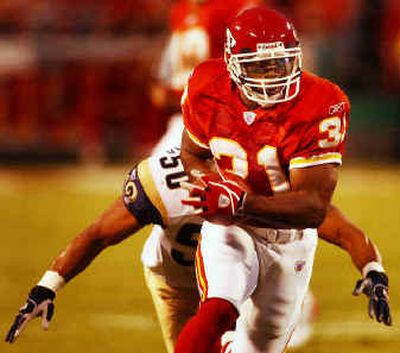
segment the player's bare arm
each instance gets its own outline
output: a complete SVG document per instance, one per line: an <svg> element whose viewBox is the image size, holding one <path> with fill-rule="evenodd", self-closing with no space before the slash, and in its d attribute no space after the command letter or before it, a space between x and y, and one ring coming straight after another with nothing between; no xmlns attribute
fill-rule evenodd
<svg viewBox="0 0 400 353"><path fill-rule="evenodd" d="M353 262L357 269L361 272L366 264L373 261L382 264L382 259L378 249L371 239L369 239L363 231L348 219L345 216L337 207L330 205L326 216L322 224L318 228L318 234L321 239L336 245L343 249L350 255Z"/></svg>
<svg viewBox="0 0 400 353"><path fill-rule="evenodd" d="M211 219L218 213L218 217L230 222L232 215L237 221L251 225L275 228L316 228L321 224L325 217L334 190L337 182L337 167L331 163L319 166L292 170L290 174L291 191L270 196L266 196L246 191L239 185L232 181L209 182L203 192L196 198L196 190L192 190L192 198L186 203L191 205L206 218ZM194 165L198 165L197 160L201 160L201 156L192 155L191 159L185 168L192 169L190 161L195 161ZM221 195L226 198L231 207L221 207Z"/></svg>
<svg viewBox="0 0 400 353"><path fill-rule="evenodd" d="M38 284L30 292L25 305L21 308L5 338L6 342L12 343L20 334L28 322L39 316L42 318L42 327L47 330L54 311L54 303L55 293L62 288L65 283L73 278L87 267L93 260L98 255L106 248L111 245L117 244L142 227L131 213L126 209L121 197L110 205L108 209L96 220L89 226L74 238L60 254L55 258L46 272Z"/></svg>
<svg viewBox="0 0 400 353"><path fill-rule="evenodd" d="M386 325L392 325L392 320L390 312L389 295L389 281L382 264L382 259L378 249L371 239L368 238L363 231L346 218L341 211L334 206L330 205L326 216L323 222L318 229L319 237L329 242L338 246L347 252L351 257L354 264L361 273L363 278L357 281L353 294L358 296L363 292L368 298L368 310L369 316Z"/></svg>
<svg viewBox="0 0 400 353"><path fill-rule="evenodd" d="M49 270L57 272L61 276L67 281L70 280L86 268L98 254L110 245L114 245L119 243L138 230L142 227L137 221L135 217L128 211L121 198L119 198L111 204L107 210L105 210L101 216L74 238L68 245L53 261L50 266Z"/></svg>
<svg viewBox="0 0 400 353"><path fill-rule="evenodd" d="M291 191L270 196L248 193L243 203L242 209L240 213L248 217L261 221L267 226L273 228L311 228L318 227L324 219L334 190L337 182L337 166L330 164L326 164L319 166L291 170L290 177Z"/></svg>

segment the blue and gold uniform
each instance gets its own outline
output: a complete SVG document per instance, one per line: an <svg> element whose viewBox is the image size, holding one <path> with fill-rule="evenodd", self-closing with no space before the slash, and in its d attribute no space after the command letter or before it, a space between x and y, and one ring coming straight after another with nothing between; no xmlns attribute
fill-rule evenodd
<svg viewBox="0 0 400 353"><path fill-rule="evenodd" d="M181 200L187 197L187 191L180 188L180 182L187 179L179 155L180 151L179 147L173 147L160 154L152 156L142 161L130 171L124 185L124 202L127 208L142 225L152 224L159 225L163 229L155 228L146 242L142 255L142 260L145 266L156 269L165 274L167 282L172 285L187 286L194 286L193 268L194 254L197 244L197 237L200 230L201 219L192 215L193 211L192 207L181 204ZM175 267L165 272L167 266Z"/></svg>
<svg viewBox="0 0 400 353"><path fill-rule="evenodd" d="M182 204L181 200L187 197L187 191L180 188L179 182L187 179L179 155L180 151L179 147L174 147L145 159L130 171L124 183L123 196L124 203L131 214L143 225L154 224L152 230L145 243L141 256L144 267L146 283L152 296L168 352L172 353L175 341L184 324L198 309L199 297L195 275L194 260L198 237L201 225L201 219L192 215L193 209Z"/></svg>

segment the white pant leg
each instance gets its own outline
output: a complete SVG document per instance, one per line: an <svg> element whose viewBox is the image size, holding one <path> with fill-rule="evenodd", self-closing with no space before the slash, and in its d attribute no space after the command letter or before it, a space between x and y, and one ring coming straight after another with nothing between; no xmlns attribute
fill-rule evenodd
<svg viewBox="0 0 400 353"><path fill-rule="evenodd" d="M199 303L199 295L196 287L172 287L166 282L164 277L151 269L144 266L144 270L146 283L152 297L154 305L160 325L165 345L168 353L173 353L176 341L181 330L186 323L197 311Z"/></svg>
<svg viewBox="0 0 400 353"><path fill-rule="evenodd" d="M313 326L318 310L317 300L314 296L310 289L306 293L305 297L298 322L289 342L288 348L296 348L302 346L307 343L312 335L313 331Z"/></svg>
<svg viewBox="0 0 400 353"><path fill-rule="evenodd" d="M256 241L256 247L260 263L260 274L257 287L253 294L240 308L240 316L237 323L236 332L231 347L233 353L280 353L284 351L297 322L305 295L310 281L317 240L316 230L306 230L303 239L284 244L267 244Z"/></svg>
<svg viewBox="0 0 400 353"><path fill-rule="evenodd" d="M196 261L196 266L198 281L201 293L202 300L215 297L222 298L228 300L238 308L253 292L256 287L259 270L257 254L253 240L249 234L241 228L236 226L228 226L216 225L209 222L204 222L201 231L201 240Z"/></svg>

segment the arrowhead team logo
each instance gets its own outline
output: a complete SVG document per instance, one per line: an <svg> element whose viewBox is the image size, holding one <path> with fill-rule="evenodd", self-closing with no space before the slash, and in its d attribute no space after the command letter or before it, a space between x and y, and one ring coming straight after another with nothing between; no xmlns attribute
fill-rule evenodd
<svg viewBox="0 0 400 353"><path fill-rule="evenodd" d="M226 32L226 43L228 47L232 49L236 45L236 41L229 29L227 27Z"/></svg>
<svg viewBox="0 0 400 353"><path fill-rule="evenodd" d="M256 117L256 113L251 111L245 111L243 114L243 118L247 125L250 125L254 123Z"/></svg>
<svg viewBox="0 0 400 353"><path fill-rule="evenodd" d="M218 207L221 208L225 208L229 206L231 202L229 197L223 194L221 195L220 196L218 200Z"/></svg>

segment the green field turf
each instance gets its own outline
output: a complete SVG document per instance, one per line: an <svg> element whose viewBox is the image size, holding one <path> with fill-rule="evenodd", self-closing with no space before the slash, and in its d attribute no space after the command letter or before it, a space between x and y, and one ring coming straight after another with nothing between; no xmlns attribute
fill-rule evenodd
<svg viewBox="0 0 400 353"><path fill-rule="evenodd" d="M4 336L17 310L24 302L28 291L38 280L55 254L80 230L102 211L119 193L126 169L115 167L111 169L86 170L81 168L69 169L42 169L0 170L0 222L1 226L0 269L0 333ZM295 351L299 353L397 353L400 349L400 331L397 325L400 289L398 274L400 267L400 168L359 167L355 168L343 168L335 197L335 203L370 235L381 249L387 270L390 274L392 305L395 327L386 328L371 321L367 315L365 298L355 298L350 295L354 285L359 276L346 254L330 245L320 243L316 259L312 288L318 299L320 310L315 326L314 336L306 346ZM139 258L140 250L146 235L144 230L118 246L108 249L82 274L65 287L56 299L56 314L49 331L44 333L40 328L38 321L31 324L20 339L13 345L0 343L0 352L27 353L158 353L165 352L150 299L145 288Z"/></svg>

